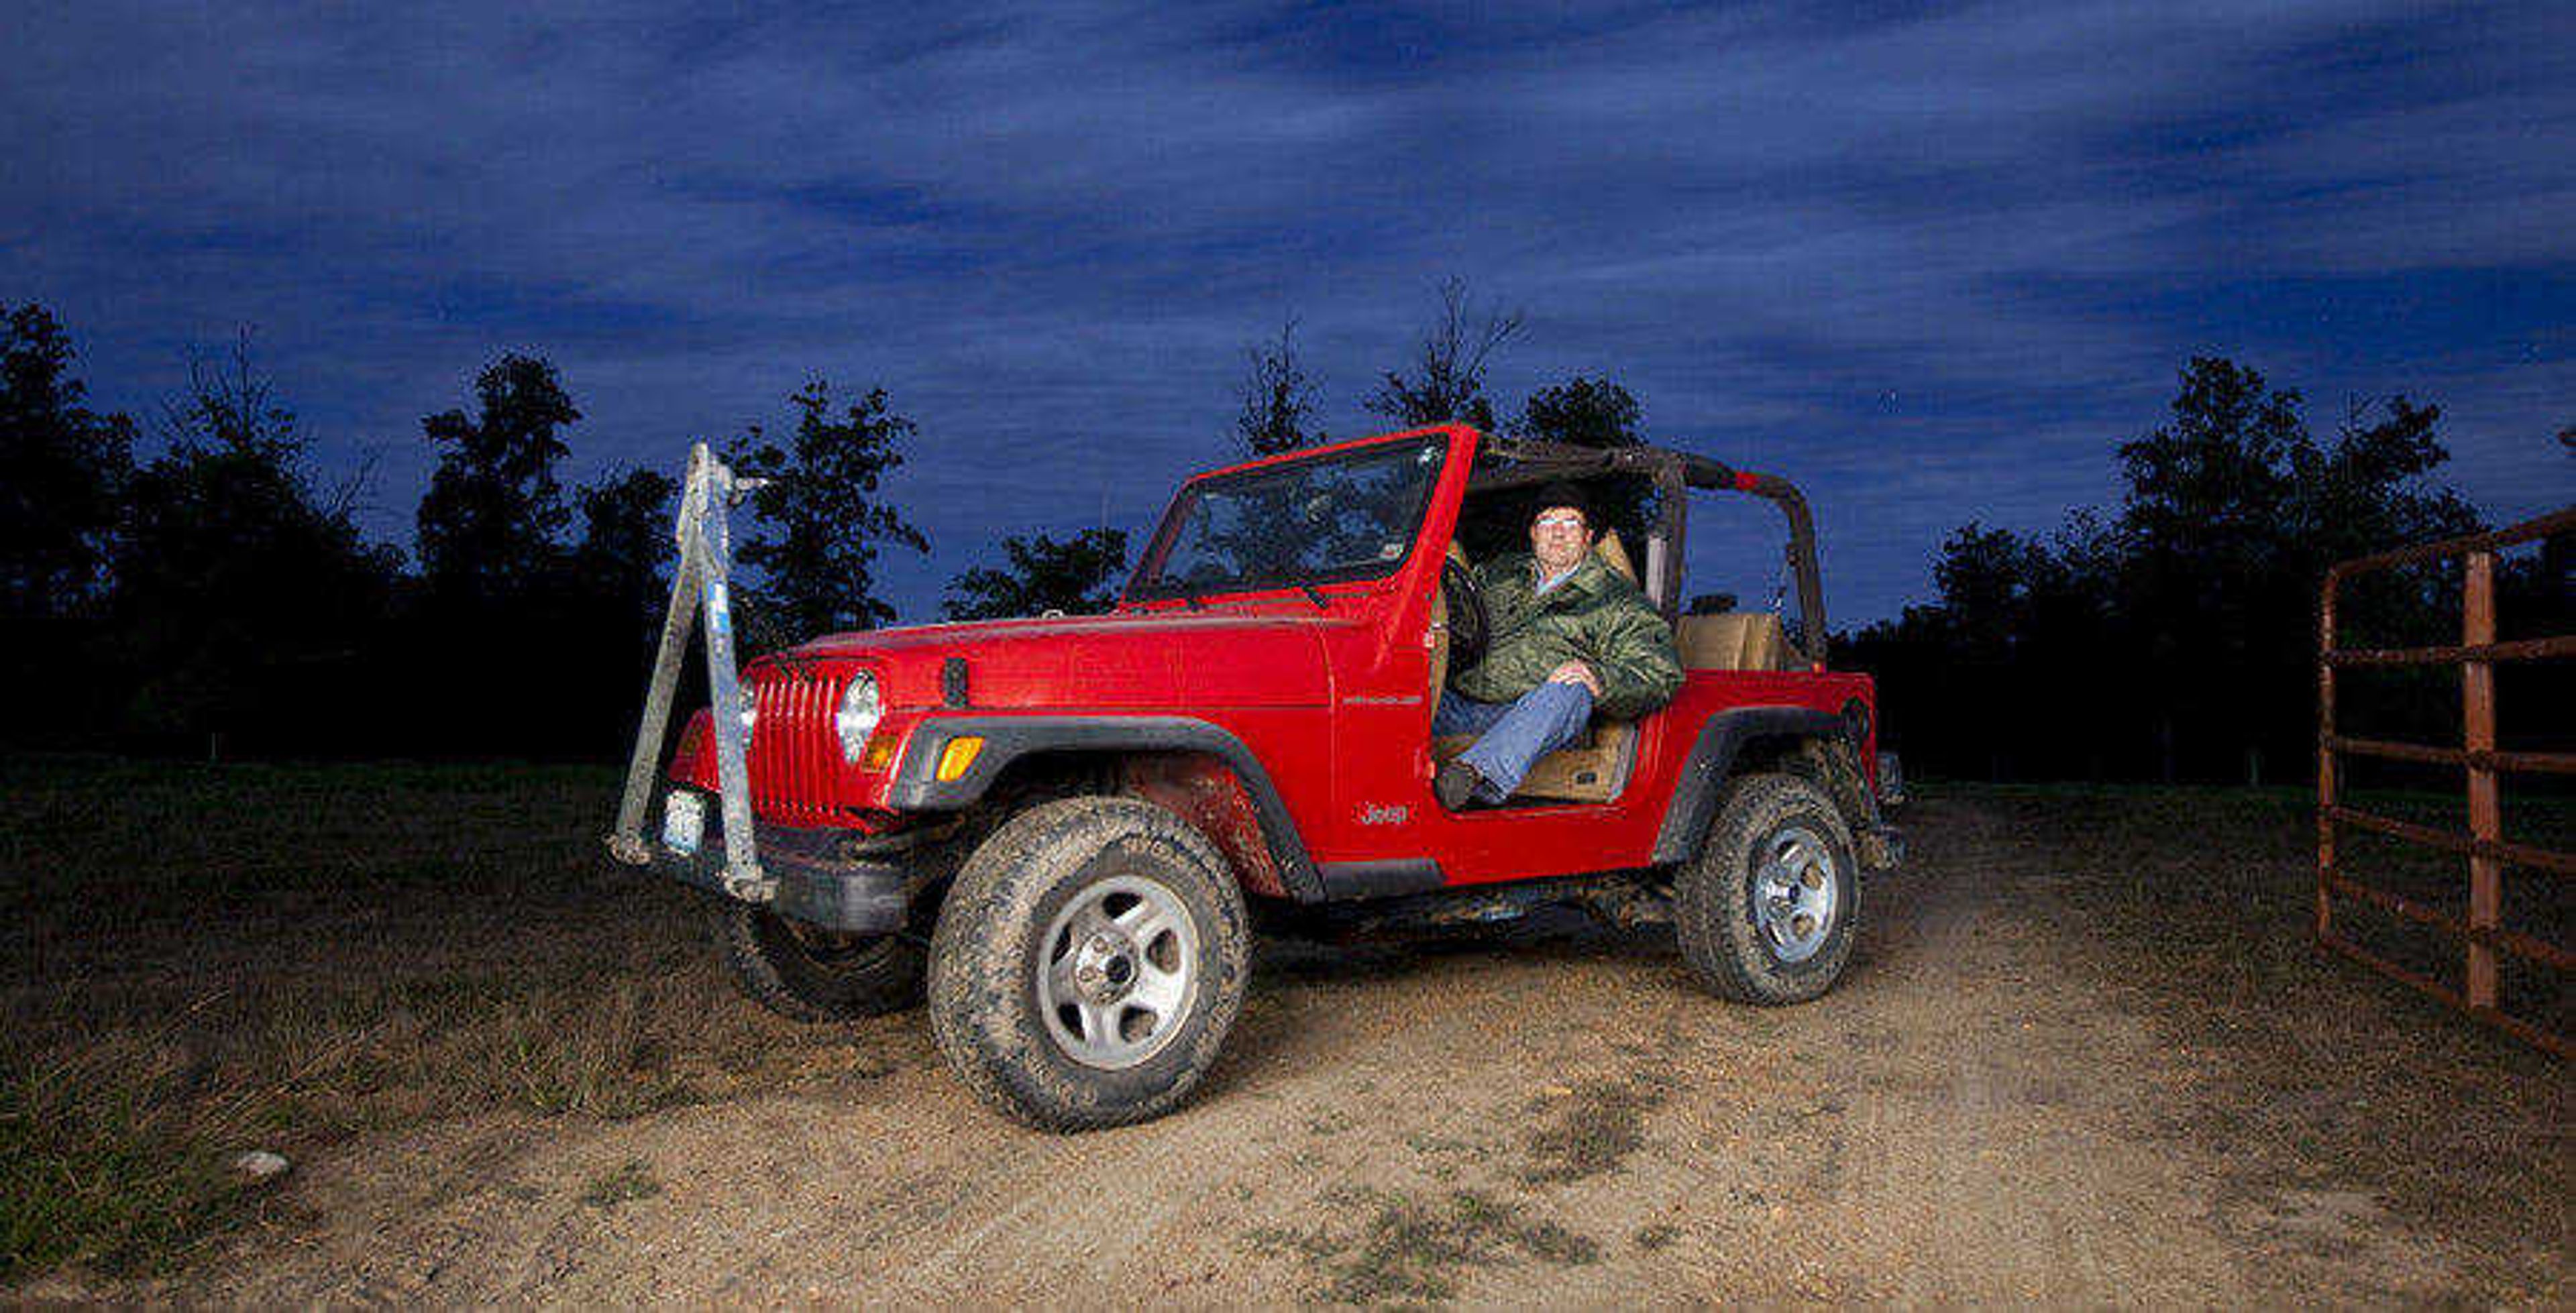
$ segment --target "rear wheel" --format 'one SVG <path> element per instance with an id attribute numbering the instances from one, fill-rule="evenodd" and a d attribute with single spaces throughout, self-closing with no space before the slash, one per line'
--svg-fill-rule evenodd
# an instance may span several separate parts
<path id="1" fill-rule="evenodd" d="M 1801 777 L 1755 773 L 1734 783 L 1699 853 L 1675 878 L 1674 917 L 1683 958 L 1701 985 L 1730 1000 L 1769 1006 L 1801 1002 L 1823 995 L 1838 978 L 1850 956 L 1856 918 L 1856 859 L 1848 826 L 1824 791 Z"/>
<path id="2" fill-rule="evenodd" d="M 896 1012 L 914 1005 L 922 997 L 925 956 L 918 942 L 893 934 L 874 936 L 842 934 L 786 919 L 755 905 L 727 898 L 713 912 L 713 936 L 729 975 L 742 993 L 771 1012 L 801 1022 L 831 1022 Z"/>
<path id="3" fill-rule="evenodd" d="M 1018 1120 L 1049 1130 L 1087 1129 L 1151 1119 L 1179 1106 L 1210 1067 L 1243 1000 L 1250 953 L 1244 904 L 1226 863 L 1201 834 L 1162 808 L 1131 798 L 1083 797 L 1043 804 L 1008 820 L 968 858 L 942 908 L 932 947 L 929 989 L 933 1033 L 951 1068 L 981 1099 Z"/>

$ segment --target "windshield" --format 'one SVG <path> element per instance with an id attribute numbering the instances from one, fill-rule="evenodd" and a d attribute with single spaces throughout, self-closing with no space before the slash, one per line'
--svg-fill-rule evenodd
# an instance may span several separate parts
<path id="1" fill-rule="evenodd" d="M 1412 545 L 1444 460 L 1447 438 L 1435 436 L 1380 445 L 1198 481 L 1184 487 L 1128 591 L 1131 598 L 1173 597 L 1383 577 L 1400 566 Z"/>

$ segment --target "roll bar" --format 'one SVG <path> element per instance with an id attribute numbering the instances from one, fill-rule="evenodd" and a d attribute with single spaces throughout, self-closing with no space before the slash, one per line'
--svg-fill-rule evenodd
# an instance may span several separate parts
<path id="1" fill-rule="evenodd" d="M 1826 623 L 1811 509 L 1798 488 L 1779 476 L 1739 470 L 1706 456 L 1657 447 L 1596 448 L 1489 436 L 1483 439 L 1470 487 L 1478 491 L 1534 485 L 1562 478 L 1606 474 L 1630 474 L 1653 479 L 1664 494 L 1664 533 L 1672 545 L 1665 565 L 1670 577 L 1663 591 L 1667 616 L 1677 616 L 1680 603 L 1678 586 L 1685 526 L 1685 488 L 1739 491 L 1770 500 L 1780 506 L 1789 526 L 1788 561 L 1797 584 L 1803 631 L 1803 654 L 1816 671 L 1826 664 Z M 1487 466 L 1484 457 L 1507 463 L 1507 469 Z"/>

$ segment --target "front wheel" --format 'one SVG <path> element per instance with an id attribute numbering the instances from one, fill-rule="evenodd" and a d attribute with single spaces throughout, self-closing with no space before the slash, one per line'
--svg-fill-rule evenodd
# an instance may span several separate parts
<path id="1" fill-rule="evenodd" d="M 1731 1000 L 1763 1006 L 1809 1001 L 1829 990 L 1849 959 L 1856 920 L 1856 863 L 1850 831 L 1834 804 L 1816 785 L 1785 774 L 1754 774 L 1735 782 L 1699 853 L 1675 879 L 1674 916 L 1682 957 L 1703 987 Z"/>
<path id="2" fill-rule="evenodd" d="M 917 941 L 896 935 L 864 936 L 837 933 L 785 919 L 755 905 L 727 898 L 712 913 L 714 942 L 732 980 L 745 996 L 778 1015 L 801 1022 L 833 1022 L 891 1013 L 910 1007 L 921 998 L 925 957 Z"/>
<path id="3" fill-rule="evenodd" d="M 933 1036 L 958 1078 L 989 1105 L 1043 1130 L 1079 1130 L 1145 1121 L 1178 1107 L 1210 1067 L 1244 999 L 1250 945 L 1242 896 L 1224 860 L 1200 833 L 1160 807 L 1131 798 L 1083 797 L 1042 804 L 1002 824 L 968 859 L 943 904 L 931 951 L 929 994 Z"/>

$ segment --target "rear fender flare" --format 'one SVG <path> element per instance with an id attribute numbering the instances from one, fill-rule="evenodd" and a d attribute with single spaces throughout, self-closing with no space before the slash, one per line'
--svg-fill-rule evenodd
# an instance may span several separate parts
<path id="1" fill-rule="evenodd" d="M 1655 864 L 1680 863 L 1696 854 L 1715 815 L 1733 771 L 1734 760 L 1745 744 L 1761 738 L 1776 737 L 1842 739 L 1848 730 L 1845 718 L 1833 712 L 1800 707 L 1746 707 L 1717 712 L 1703 724 L 1696 742 L 1682 764 L 1650 860 Z"/>
<path id="2" fill-rule="evenodd" d="M 887 805 L 902 810 L 959 811 L 977 802 L 1012 762 L 1033 753 L 1070 751 L 1108 754 L 1144 750 L 1205 752 L 1222 759 L 1235 774 L 1254 806 L 1265 843 L 1278 867 L 1282 886 L 1299 902 L 1321 901 L 1324 885 L 1278 792 L 1256 755 L 1235 735 L 1212 722 L 1185 716 L 1041 716 L 938 716 L 922 723 L 912 734 L 886 792 Z M 938 781 L 936 767 L 949 741 L 971 736 L 986 740 L 967 771 L 957 780 Z"/>

